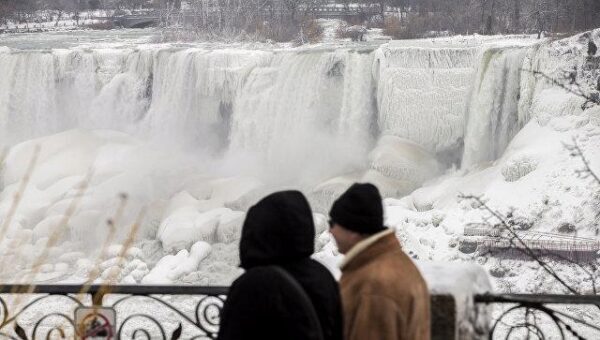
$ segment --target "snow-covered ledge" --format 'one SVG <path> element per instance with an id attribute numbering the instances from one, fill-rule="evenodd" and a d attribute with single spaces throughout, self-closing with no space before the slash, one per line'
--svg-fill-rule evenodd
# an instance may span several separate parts
<path id="1" fill-rule="evenodd" d="M 489 317 L 486 306 L 477 306 L 474 302 L 474 295 L 491 292 L 491 285 L 487 274 L 481 266 L 469 263 L 448 263 L 415 261 L 427 281 L 431 295 L 432 340 L 443 339 L 487 339 L 489 327 Z"/>

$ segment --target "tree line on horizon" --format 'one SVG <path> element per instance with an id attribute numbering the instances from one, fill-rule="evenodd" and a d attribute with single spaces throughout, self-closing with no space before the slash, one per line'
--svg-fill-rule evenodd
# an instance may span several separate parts
<path id="1" fill-rule="evenodd" d="M 221 13 L 219 21 L 199 20 L 198 26 L 207 28 L 218 25 L 220 29 L 241 29 L 248 31 L 249 27 L 276 21 L 283 26 L 297 25 L 315 16 L 311 9 L 324 4 L 336 3 L 345 6 L 357 8 L 378 7 L 380 12 L 377 16 L 368 15 L 353 17 L 351 24 L 372 27 L 392 26 L 399 38 L 414 38 L 442 33 L 447 34 L 479 34 L 564 33 L 571 33 L 600 27 L 600 1 L 596 0 L 359 0 L 192 0 L 0 0 L 0 22 L 10 20 L 23 22 L 32 19 L 37 11 L 55 11 L 61 13 L 78 13 L 85 10 L 101 9 L 119 11 L 132 11 L 146 9 L 178 10 L 182 8 L 198 13 L 200 18 L 209 11 Z"/>

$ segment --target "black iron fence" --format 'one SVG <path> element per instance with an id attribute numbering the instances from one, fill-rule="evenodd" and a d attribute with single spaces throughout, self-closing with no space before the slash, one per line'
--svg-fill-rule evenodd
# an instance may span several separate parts
<path id="1" fill-rule="evenodd" d="M 100 312 L 107 308 L 115 312 L 116 316 L 115 320 L 105 320 L 105 325 L 99 317 L 96 325 L 89 323 L 97 329 L 92 332 L 114 333 L 113 339 L 204 339 L 215 339 L 218 333 L 220 313 L 228 290 L 227 287 L 171 286 L 124 285 L 112 286 L 92 285 L 88 286 L 76 285 L 2 285 L 0 289 L 0 337 L 16 340 L 63 338 L 91 338 L 94 334 L 86 336 L 76 317 L 76 311 L 81 308 Z M 172 297 L 180 297 L 176 302 Z"/>
<path id="2" fill-rule="evenodd" d="M 228 291 L 228 287 L 122 285 L 115 286 L 93 285 L 1 285 L 0 290 L 0 337 L 15 340 L 46 339 L 60 338 L 65 339 L 112 335 L 112 339 L 217 339 L 221 311 Z M 600 318 L 593 319 L 593 315 L 600 315 L 600 296 L 548 295 L 521 295 L 517 294 L 497 295 L 475 295 L 474 302 L 479 305 L 492 305 L 495 310 L 490 321 L 490 332 L 481 336 L 491 339 L 600 339 Z M 86 325 L 86 313 L 92 317 Z M 586 307 L 589 313 L 583 312 Z"/>
<path id="3" fill-rule="evenodd" d="M 499 307 L 493 317 L 488 339 L 600 339 L 600 295 L 560 295 L 514 294 L 494 295 L 475 295 L 475 303 L 492 305 Z"/>

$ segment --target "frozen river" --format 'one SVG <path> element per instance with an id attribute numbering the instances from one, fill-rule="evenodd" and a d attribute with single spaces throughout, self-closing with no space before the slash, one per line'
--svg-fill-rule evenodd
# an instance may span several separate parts
<path id="1" fill-rule="evenodd" d="M 93 30 L 83 30 L 53 31 L 41 33 L 32 33 L 6 34 L 0 35 L 0 46 L 4 46 L 16 49 L 27 50 L 54 49 L 66 49 L 80 47 L 133 46 L 137 44 L 145 44 L 155 42 L 160 36 L 160 31 L 156 29 L 130 29 L 126 30 L 113 30 L 109 31 Z"/>

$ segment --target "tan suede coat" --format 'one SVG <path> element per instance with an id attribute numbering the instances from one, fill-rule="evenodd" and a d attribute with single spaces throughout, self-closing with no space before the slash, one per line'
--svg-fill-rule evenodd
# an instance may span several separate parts
<path id="1" fill-rule="evenodd" d="M 355 252 L 342 266 L 342 275 L 340 283 L 344 313 L 345 340 L 430 340 L 430 297 L 425 281 L 411 259 L 403 252 L 397 239 L 393 233 L 389 231 L 374 237 L 375 242 L 367 243 L 366 247 Z M 361 246 L 360 242 L 355 247 Z"/>

